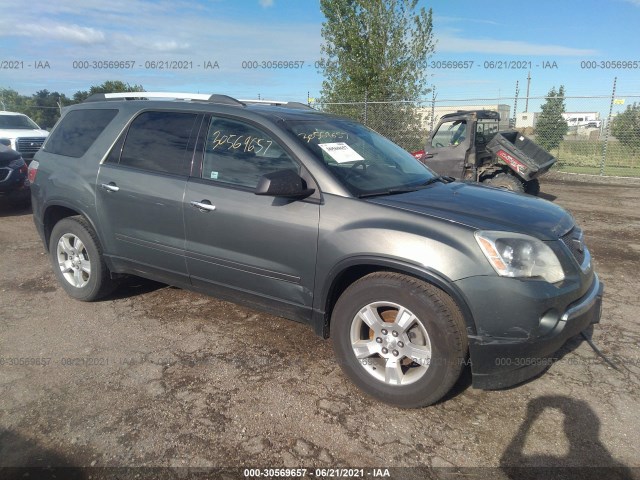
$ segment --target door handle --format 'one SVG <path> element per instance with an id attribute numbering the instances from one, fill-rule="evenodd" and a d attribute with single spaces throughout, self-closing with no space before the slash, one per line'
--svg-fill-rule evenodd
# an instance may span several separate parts
<path id="1" fill-rule="evenodd" d="M 429 153 L 424 155 L 424 158 L 428 159 L 433 158 L 435 154 L 433 153 Z"/>
<path id="2" fill-rule="evenodd" d="M 119 191 L 120 188 L 113 182 L 108 183 L 110 184 L 101 184 L 101 187 L 109 192 L 115 192 Z"/>
<path id="3" fill-rule="evenodd" d="M 213 205 L 212 205 L 210 201 L 206 200 L 202 200 L 201 202 L 193 201 L 190 202 L 192 206 L 193 206 L 204 212 L 213 211 L 217 208 Z"/>

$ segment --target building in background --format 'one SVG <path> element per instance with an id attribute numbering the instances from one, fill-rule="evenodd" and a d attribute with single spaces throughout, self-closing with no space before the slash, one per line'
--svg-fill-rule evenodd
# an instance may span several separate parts
<path id="1" fill-rule="evenodd" d="M 515 128 L 520 129 L 527 129 L 525 128 L 535 129 L 540 113 L 541 112 L 521 112 L 516 114 Z"/>

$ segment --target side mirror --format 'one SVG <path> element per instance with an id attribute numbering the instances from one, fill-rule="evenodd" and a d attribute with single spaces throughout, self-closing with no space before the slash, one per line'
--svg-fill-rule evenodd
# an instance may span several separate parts
<path id="1" fill-rule="evenodd" d="M 304 198 L 309 196 L 314 193 L 315 189 L 308 189 L 306 183 L 294 170 L 281 170 L 261 176 L 257 185 L 254 191 L 255 195 L 262 195 L 278 197 L 297 198 Z"/>

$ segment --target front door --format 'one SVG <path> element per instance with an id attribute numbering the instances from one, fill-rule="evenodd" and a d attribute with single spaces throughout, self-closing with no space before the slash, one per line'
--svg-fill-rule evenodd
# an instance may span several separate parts
<path id="1" fill-rule="evenodd" d="M 254 195 L 254 190 L 261 175 L 279 170 L 290 169 L 300 173 L 302 167 L 274 136 L 255 126 L 238 119 L 212 117 L 207 128 L 201 167 L 189 178 L 185 198 L 185 217 L 187 265 L 193 285 L 215 291 L 218 296 L 258 303 L 263 307 L 279 305 L 277 313 L 290 318 L 308 318 L 311 312 L 319 223 L 319 202 L 311 199 L 299 200 Z"/>
<path id="2" fill-rule="evenodd" d="M 467 128 L 467 122 L 464 120 L 452 120 L 441 123 L 427 147 L 425 164 L 434 171 L 439 174 L 453 177 L 459 179 L 463 177 L 465 162 L 470 143 L 471 135 Z"/>

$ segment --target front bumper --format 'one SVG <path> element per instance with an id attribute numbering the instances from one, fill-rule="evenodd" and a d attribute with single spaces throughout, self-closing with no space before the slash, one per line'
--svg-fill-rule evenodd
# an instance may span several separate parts
<path id="1" fill-rule="evenodd" d="M 535 337 L 519 338 L 498 338 L 490 336 L 475 335 L 469 337 L 469 344 L 473 378 L 472 383 L 475 388 L 488 389 L 496 389 L 510 387 L 536 376 L 550 366 L 555 361 L 554 354 L 566 341 L 600 320 L 604 286 L 594 273 L 592 284 L 583 296 L 567 306 L 559 317 L 555 326 L 543 335 Z"/>

